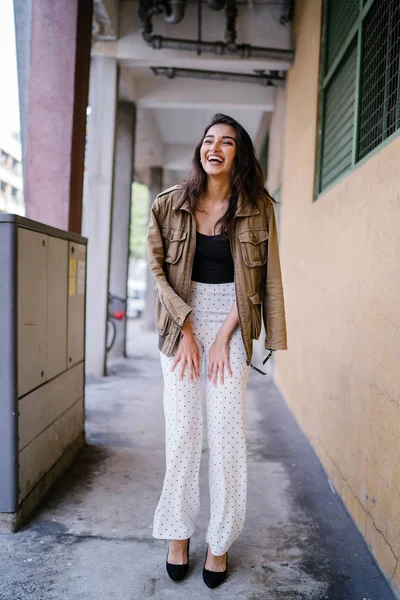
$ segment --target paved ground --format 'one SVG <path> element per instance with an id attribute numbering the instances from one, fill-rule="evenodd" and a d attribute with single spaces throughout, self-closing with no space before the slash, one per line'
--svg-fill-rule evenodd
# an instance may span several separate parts
<path id="1" fill-rule="evenodd" d="M 168 542 L 152 538 L 152 519 L 161 489 L 165 466 L 161 371 L 155 335 L 141 332 L 136 324 L 131 331 L 131 360 L 113 362 L 111 377 L 88 383 L 86 404 L 88 445 L 70 471 L 57 485 L 42 508 L 26 527 L 16 534 L 0 534 L 0 600 L 177 600 L 181 599 L 202 600 L 209 598 L 247 600 L 395 600 L 384 579 L 338 497 L 332 491 L 318 460 L 296 425 L 271 379 L 251 371 L 247 411 L 249 466 L 248 509 L 244 531 L 229 550 L 229 574 L 225 584 L 213 591 L 206 588 L 201 576 L 205 552 L 205 535 L 209 511 L 206 465 L 207 446 L 205 436 L 201 472 L 201 511 L 191 545 L 191 566 L 188 578 L 178 584 L 171 581 L 164 568 Z"/>

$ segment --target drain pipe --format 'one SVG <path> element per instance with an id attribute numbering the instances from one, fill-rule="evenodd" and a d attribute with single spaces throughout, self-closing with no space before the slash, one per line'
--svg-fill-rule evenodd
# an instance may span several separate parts
<path id="1" fill-rule="evenodd" d="M 225 12 L 226 18 L 225 42 L 227 50 L 230 52 L 235 52 L 236 46 L 236 21 L 238 13 L 236 4 L 236 0 L 227 0 Z"/>
<path id="2" fill-rule="evenodd" d="M 165 21 L 170 24 L 177 24 L 181 22 L 185 16 L 186 0 L 170 0 L 169 3 L 168 11 L 165 15 Z"/>
<path id="3" fill-rule="evenodd" d="M 164 13 L 164 19 L 169 24 L 177 24 L 181 22 L 185 15 L 187 0 L 172 0 L 155 3 L 150 2 L 147 0 L 140 0 L 139 11 L 139 15 L 141 23 L 142 31 L 144 30 L 150 34 L 152 30 L 152 24 L 151 19 L 153 15 Z"/>
<path id="4" fill-rule="evenodd" d="M 218 11 L 225 7 L 225 0 L 206 0 L 206 5 L 212 10 Z"/>
<path id="5" fill-rule="evenodd" d="M 203 79 L 219 81 L 227 81 L 251 84 L 256 84 L 268 87 L 285 87 L 285 78 L 274 71 L 269 73 L 251 74 L 246 74 L 226 72 L 201 70 L 181 68 L 159 67 L 151 67 L 153 74 L 157 76 L 164 76 L 170 79 L 178 78 Z"/>
<path id="6" fill-rule="evenodd" d="M 220 56 L 228 54 L 232 56 L 237 56 L 243 59 L 256 58 L 288 62 L 293 62 L 294 54 L 293 50 L 271 48 L 254 46 L 247 44 L 236 44 L 236 31 L 235 26 L 237 15 L 236 1 L 232 0 L 228 1 L 226 8 L 227 23 L 225 33 L 225 42 L 220 41 L 212 42 L 200 40 L 169 38 L 153 34 L 152 16 L 161 12 L 165 12 L 165 5 L 149 5 L 146 0 L 140 0 L 139 14 L 141 25 L 141 29 L 142 37 L 147 44 L 156 50 L 167 49 L 188 51 L 204 53 L 210 53 Z"/>
<path id="7" fill-rule="evenodd" d="M 244 59 L 253 58 L 262 58 L 272 60 L 288 62 L 292 63 L 294 56 L 293 50 L 259 47 L 246 44 L 235 45 L 234 49 L 229 48 L 224 42 L 209 42 L 184 39 L 168 38 L 143 32 L 141 37 L 154 49 L 166 49 L 207 52 L 220 56 L 227 54 L 237 56 Z"/>

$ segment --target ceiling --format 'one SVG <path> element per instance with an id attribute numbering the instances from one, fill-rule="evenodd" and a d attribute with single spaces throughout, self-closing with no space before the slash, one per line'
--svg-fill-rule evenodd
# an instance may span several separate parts
<path id="1" fill-rule="evenodd" d="M 118 34 L 112 42 L 98 41 L 93 44 L 92 54 L 115 57 L 121 68 L 120 99 L 135 102 L 138 108 L 138 123 L 136 137 L 135 172 L 144 172 L 148 167 L 160 166 L 173 171 L 186 170 L 190 162 L 193 151 L 211 117 L 217 112 L 228 114 L 240 122 L 255 141 L 265 134 L 261 130 L 267 114 L 273 112 L 275 99 L 275 89 L 247 83 L 234 83 L 230 81 L 212 81 L 205 79 L 171 79 L 153 75 L 150 66 L 162 66 L 230 72 L 253 73 L 257 69 L 286 71 L 291 65 L 282 59 L 273 61 L 262 58 L 243 59 L 231 56 L 217 56 L 207 53 L 198 56 L 195 52 L 168 49 L 156 50 L 148 46 L 142 38 L 138 13 L 139 3 L 135 0 L 102 0 L 106 12 L 113 14 L 114 30 L 118 13 Z M 279 22 L 285 2 L 267 2 L 238 2 L 239 14 L 237 24 L 237 43 L 247 43 L 253 46 L 284 49 L 291 49 L 290 25 L 284 26 Z M 161 14 L 153 18 L 153 32 L 168 38 L 183 39 L 197 39 L 197 2 L 187 2 L 184 20 L 179 25 L 168 25 Z M 203 39 L 210 41 L 223 40 L 226 25 L 224 11 L 211 11 L 203 2 Z"/>
<path id="2" fill-rule="evenodd" d="M 163 142 L 167 144 L 197 144 L 205 128 L 213 116 L 216 112 L 221 112 L 225 109 L 223 105 L 216 105 L 214 109 L 184 109 L 166 109 L 160 108 L 154 109 L 154 116 L 162 136 Z M 253 139 L 255 139 L 262 116 L 261 112 L 249 112 L 246 108 L 229 110 L 229 116 L 233 117 L 243 125 Z"/>

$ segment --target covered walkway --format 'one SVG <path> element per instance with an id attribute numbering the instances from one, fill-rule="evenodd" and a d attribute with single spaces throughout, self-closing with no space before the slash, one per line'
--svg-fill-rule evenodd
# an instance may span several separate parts
<path id="1" fill-rule="evenodd" d="M 201 575 L 205 552 L 205 535 L 209 511 L 207 481 L 207 448 L 205 436 L 201 469 L 201 510 L 191 546 L 191 568 L 189 577 L 179 584 L 172 582 L 165 571 L 167 542 L 152 538 L 152 518 L 161 488 L 164 471 L 164 426 L 162 404 L 162 379 L 155 334 L 142 331 L 139 321 L 131 321 L 129 335 L 129 360 L 119 359 L 110 364 L 110 377 L 88 380 L 86 398 L 86 431 L 88 444 L 70 470 L 49 495 L 39 513 L 17 534 L 0 533 L 0 600 L 110 600 L 180 599 L 201 600 L 211 597 L 244 600 L 392 600 L 394 596 L 338 496 L 334 494 L 320 464 L 307 440 L 301 433 L 272 380 L 252 371 L 248 394 L 248 446 L 249 468 L 248 509 L 244 532 L 229 550 L 229 578 L 216 592 L 207 589 Z"/>

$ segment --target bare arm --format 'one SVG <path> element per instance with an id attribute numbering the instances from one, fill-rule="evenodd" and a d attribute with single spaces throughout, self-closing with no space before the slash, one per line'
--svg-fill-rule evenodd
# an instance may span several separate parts
<path id="1" fill-rule="evenodd" d="M 194 336 L 191 324 L 189 317 L 187 317 L 181 329 L 182 336 L 179 342 L 175 357 L 170 371 L 174 371 L 176 366 L 180 361 L 180 368 L 179 379 L 182 380 L 184 376 L 185 366 L 188 370 L 189 381 L 193 382 L 194 377 L 199 378 L 200 376 L 200 351 Z"/>
<path id="2" fill-rule="evenodd" d="M 229 341 L 234 331 L 239 324 L 239 320 L 237 306 L 236 301 L 234 301 L 230 310 L 227 316 L 221 326 L 217 334 L 217 338 L 225 341 Z"/>
<path id="3" fill-rule="evenodd" d="M 232 378 L 232 373 L 229 360 L 229 342 L 233 333 L 239 324 L 239 319 L 236 301 L 234 301 L 228 314 L 222 324 L 210 349 L 209 355 L 208 380 L 213 382 L 215 386 L 217 383 L 218 374 L 221 383 L 224 384 L 224 369 L 226 368 L 228 375 Z"/>

